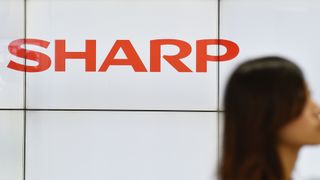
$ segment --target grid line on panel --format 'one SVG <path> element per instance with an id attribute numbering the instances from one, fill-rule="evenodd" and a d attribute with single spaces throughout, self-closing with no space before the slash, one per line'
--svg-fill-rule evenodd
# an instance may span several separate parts
<path id="1" fill-rule="evenodd" d="M 129 112 L 166 112 L 219 112 L 223 112 L 225 111 L 217 110 L 148 110 L 130 109 L 36 109 L 20 108 L 12 109 L 0 108 L 0 111 L 101 111 L 110 112 L 114 111 Z"/>
<path id="2" fill-rule="evenodd" d="M 220 106 L 220 40 L 221 36 L 220 31 L 221 23 L 220 25 L 221 15 L 221 0 L 218 0 L 217 14 L 218 14 L 217 18 L 218 26 L 218 45 L 217 49 L 218 53 L 218 71 L 217 69 L 218 77 L 218 83 L 217 83 L 218 88 L 217 92 L 218 91 L 217 95 L 218 95 L 217 101 L 218 105 L 218 112 L 222 112 Z M 217 116 L 218 122 L 217 130 L 218 142 L 218 147 L 217 151 L 218 155 L 217 157 L 218 161 L 218 166 L 219 168 L 219 164 L 221 157 L 220 158 L 221 151 L 220 153 L 221 148 L 220 146 L 221 144 L 221 140 L 220 133 L 221 135 L 220 128 L 221 121 L 220 117 L 221 117 L 219 113 L 218 114 L 218 118 Z"/>
<path id="3" fill-rule="evenodd" d="M 24 0 L 24 45 L 25 47 L 23 48 L 27 49 L 26 45 L 27 33 L 27 7 L 26 2 L 27 4 L 27 0 Z M 26 108 L 26 82 L 27 84 L 26 78 L 27 80 L 26 75 L 27 77 L 26 68 L 26 58 L 24 58 L 24 80 L 23 89 L 24 87 L 23 96 L 24 96 L 23 99 L 23 106 L 25 110 Z"/>
<path id="4" fill-rule="evenodd" d="M 23 103 L 24 109 L 23 114 L 24 118 L 23 123 L 23 143 L 23 180 L 26 180 L 26 148 L 27 128 L 26 107 L 26 85 L 27 81 L 26 74 L 27 76 L 26 69 L 26 58 L 24 58 L 24 66 L 25 64 L 24 71 L 24 86 L 23 84 L 24 90 L 24 94 Z M 27 37 L 27 0 L 24 0 L 24 41 L 26 41 Z M 24 43 L 25 45 L 26 46 L 26 43 Z M 24 48 L 26 49 L 26 47 Z"/>
<path id="5" fill-rule="evenodd" d="M 222 110 L 153 110 L 133 109 L 42 109 L 24 108 L 0 108 L 0 111 L 107 111 L 126 111 L 130 112 L 134 111 L 141 112 L 225 112 Z"/>
<path id="6" fill-rule="evenodd" d="M 220 32 L 220 0 L 218 0 L 217 13 L 217 31 L 218 43 L 217 50 L 218 58 L 217 56 L 218 61 L 217 66 L 217 89 L 218 87 L 217 92 L 217 97 L 218 95 L 217 102 L 217 106 L 219 111 L 220 109 L 220 37 L 221 39 Z"/>
<path id="7" fill-rule="evenodd" d="M 23 108 L 0 108 L 0 111 L 24 111 L 27 109 Z"/>
<path id="8" fill-rule="evenodd" d="M 109 112 L 107 111 L 114 112 L 118 111 L 123 112 L 218 112 L 220 111 L 212 110 L 148 110 L 130 109 L 26 109 L 26 111 L 102 111 Z"/>

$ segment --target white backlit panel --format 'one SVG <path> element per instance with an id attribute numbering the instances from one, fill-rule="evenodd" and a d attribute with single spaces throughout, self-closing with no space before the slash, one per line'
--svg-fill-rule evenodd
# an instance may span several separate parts
<path id="1" fill-rule="evenodd" d="M 9 54 L 8 47 L 10 42 L 16 39 L 24 38 L 24 0 L 1 0 L 0 3 L 0 108 L 23 108 L 23 83 L 24 73 L 15 71 L 7 68 L 8 63 L 10 59 L 15 57 Z M 24 59 L 17 59 L 17 60 L 23 64 Z"/>
<path id="2" fill-rule="evenodd" d="M 296 165 L 295 170 L 293 173 L 293 177 L 298 180 L 301 179 L 320 179 L 320 174 L 319 170 L 320 164 L 320 146 L 318 145 L 316 146 L 307 146 L 303 147 L 299 154 Z"/>
<path id="3" fill-rule="evenodd" d="M 221 95 L 220 100 L 223 97 L 223 93 L 227 78 L 236 65 L 246 60 L 244 59 L 267 55 L 278 55 L 286 57 L 296 62 L 303 70 L 305 74 L 311 90 L 315 99 L 320 103 L 320 94 L 319 71 L 320 63 L 318 53 L 319 53 L 320 25 L 318 21 L 320 14 L 320 1 L 312 1 L 293 0 L 289 1 L 283 0 L 279 1 L 273 0 L 266 1 L 258 0 L 227 0 L 221 2 L 221 37 L 237 42 L 240 48 L 240 52 L 236 60 L 220 63 L 220 85 Z"/>
<path id="4" fill-rule="evenodd" d="M 28 112 L 27 137 L 28 144 L 27 149 L 27 179 L 38 180 L 68 180 L 72 179 L 83 180 L 96 180 L 101 179 L 124 180 L 130 179 L 135 180 L 176 180 L 180 179 L 187 180 L 210 180 L 215 179 L 215 173 L 217 157 L 217 113 L 202 113 L 148 112 L 44 112 Z"/>
<path id="5" fill-rule="evenodd" d="M 320 104 L 320 95 L 319 72 L 320 62 L 318 59 L 319 47 L 318 43 L 320 39 L 319 33 L 320 31 L 320 25 L 318 21 L 320 14 L 320 1 L 306 1 L 298 0 L 286 1 L 284 0 L 280 1 L 270 0 L 272 1 L 252 0 L 227 0 L 221 2 L 221 37 L 229 39 L 237 42 L 240 48 L 240 53 L 234 61 L 224 62 L 220 64 L 220 86 L 221 94 L 220 98 L 222 101 L 224 88 L 228 77 L 235 67 L 245 59 L 255 57 L 267 55 L 278 55 L 290 58 L 294 61 L 301 67 L 305 74 L 314 98 Z M 299 156 L 293 176 L 296 180 L 305 179 L 320 179 L 319 167 L 319 156 L 320 154 L 319 147 L 304 147 Z"/>
<path id="6" fill-rule="evenodd" d="M 27 37 L 48 41 L 48 48 L 32 45 L 28 48 L 47 54 L 51 60 L 51 65 L 48 69 L 41 72 L 27 74 L 27 107 L 32 108 L 86 108 L 109 109 L 177 109 L 186 110 L 190 109 L 217 110 L 217 62 L 208 62 L 208 68 L 206 73 L 196 72 L 196 41 L 203 39 L 217 39 L 217 0 L 209 1 L 204 0 L 194 1 L 183 0 L 179 1 L 147 1 L 139 0 L 105 1 L 91 0 L 84 1 L 28 0 Z M 180 70 L 184 71 L 188 69 L 193 72 L 178 72 L 176 66 L 172 66 L 161 57 L 161 72 L 149 72 L 157 66 L 150 62 L 151 50 L 154 58 L 160 53 L 154 53 L 155 48 L 151 48 L 150 41 L 159 39 L 172 39 L 184 41 L 186 45 L 182 48 L 184 53 L 187 47 L 191 46 L 191 53 L 180 61 L 186 66 Z M 56 66 L 61 67 L 55 63 L 56 58 L 55 53 L 62 55 L 56 46 L 62 47 L 54 40 L 65 40 L 66 44 L 65 51 L 85 51 L 85 40 L 96 40 L 96 50 L 93 49 L 94 45 L 88 45 L 96 57 L 96 65 L 86 69 L 94 72 L 85 72 L 85 59 L 66 59 L 65 72 L 55 72 Z M 120 48 L 115 54 L 109 56 L 118 59 L 125 59 L 130 57 L 136 69 L 129 65 L 122 66 L 116 65 L 110 65 L 108 69 L 103 72 L 98 72 L 112 48 L 117 40 L 129 40 L 133 46 L 125 45 L 128 49 Z M 161 49 L 161 55 L 175 55 L 180 51 L 176 45 L 164 45 Z M 207 49 L 209 55 L 217 55 L 216 45 L 209 45 Z M 134 53 L 128 54 L 132 46 L 141 60 L 140 62 Z M 36 66 L 36 62 L 27 60 L 29 65 Z M 148 72 L 135 72 L 144 70 Z M 116 60 L 126 62 L 128 60 Z"/>
<path id="7" fill-rule="evenodd" d="M 0 111 L 0 180 L 23 180 L 23 149 L 23 111 Z"/>

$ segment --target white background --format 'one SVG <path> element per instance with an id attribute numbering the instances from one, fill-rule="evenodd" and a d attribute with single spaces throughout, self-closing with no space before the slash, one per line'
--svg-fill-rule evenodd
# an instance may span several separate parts
<path id="1" fill-rule="evenodd" d="M 24 85 L 23 78 L 24 80 L 24 72 L 13 72 L 6 68 L 7 65 L 10 58 L 14 57 L 8 54 L 8 44 L 12 41 L 24 37 L 24 14 L 23 7 L 24 9 L 24 4 L 22 0 L 0 0 L 0 24 L 1 22 L 0 31 L 0 84 L 0 108 L 23 108 L 24 103 L 23 99 Z"/>
<path id="2" fill-rule="evenodd" d="M 218 137 L 217 114 L 213 113 L 146 112 L 28 112 L 27 116 L 29 120 L 27 126 L 28 130 L 27 167 L 27 179 L 37 180 L 80 179 L 108 179 L 117 180 L 130 179 L 134 180 L 149 179 L 155 180 L 172 179 L 190 180 L 203 179 L 208 180 L 214 178 L 217 159 L 217 141 Z"/>

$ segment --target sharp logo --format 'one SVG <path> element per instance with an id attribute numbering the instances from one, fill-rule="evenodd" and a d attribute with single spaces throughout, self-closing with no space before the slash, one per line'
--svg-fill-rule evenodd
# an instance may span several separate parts
<path id="1" fill-rule="evenodd" d="M 179 72 L 207 72 L 207 65 L 208 61 L 221 62 L 233 60 L 239 54 L 239 46 L 234 42 L 222 39 L 204 39 L 196 41 L 196 49 L 193 50 L 191 45 L 189 43 L 182 40 L 174 39 L 155 39 L 150 41 L 150 65 L 149 70 L 146 68 L 130 40 L 117 40 L 112 47 L 106 56 L 101 66 L 97 68 L 96 61 L 96 40 L 85 40 L 85 52 L 66 52 L 66 40 L 54 40 L 54 47 L 54 58 L 46 54 L 24 48 L 27 45 L 34 45 L 46 49 L 52 44 L 48 41 L 39 39 L 18 39 L 11 42 L 8 47 L 9 53 L 17 57 L 26 59 L 26 61 L 34 61 L 38 64 L 33 66 L 18 63 L 11 58 L 7 66 L 9 68 L 17 71 L 38 73 L 48 70 L 52 64 L 52 59 L 54 59 L 54 66 L 55 72 L 66 72 L 66 60 L 85 60 L 85 72 L 106 72 L 110 66 L 131 66 L 135 72 L 161 72 L 161 61 L 164 60 L 168 62 L 173 68 Z M 194 70 L 190 69 L 187 65 L 183 63 L 183 59 L 189 56 L 192 51 L 196 51 L 196 69 Z M 212 45 L 221 46 L 226 48 L 226 53 L 222 55 L 218 56 L 208 54 L 207 47 Z M 167 45 L 176 46 L 180 51 L 176 54 L 172 55 L 166 55 L 161 52 L 161 47 Z M 117 53 L 121 48 L 127 57 L 125 58 L 116 58 Z"/>

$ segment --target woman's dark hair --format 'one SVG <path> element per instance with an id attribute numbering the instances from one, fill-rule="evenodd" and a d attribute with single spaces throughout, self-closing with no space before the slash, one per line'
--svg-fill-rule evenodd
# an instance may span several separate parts
<path id="1" fill-rule="evenodd" d="M 284 177 L 282 164 L 277 152 L 278 134 L 281 128 L 301 114 L 307 98 L 307 89 L 302 72 L 297 65 L 281 57 L 263 57 L 245 62 L 238 67 L 231 76 L 226 87 L 224 102 L 224 107 L 225 113 L 224 120 L 224 134 L 222 156 L 219 172 L 220 179 L 225 180 L 254 180 L 273 179 L 280 180 Z"/>

